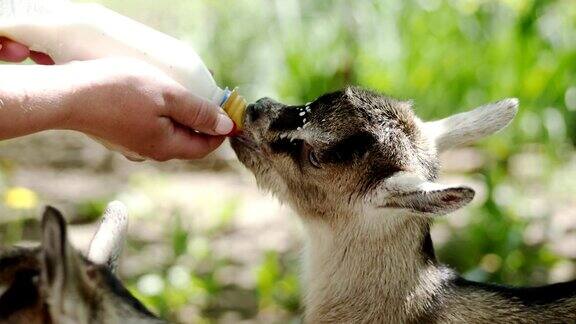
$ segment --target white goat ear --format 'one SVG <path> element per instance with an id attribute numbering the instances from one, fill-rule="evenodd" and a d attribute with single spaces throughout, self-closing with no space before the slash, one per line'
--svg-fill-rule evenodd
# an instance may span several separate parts
<path id="1" fill-rule="evenodd" d="M 424 123 L 423 128 L 425 134 L 435 142 L 438 151 L 441 152 L 453 147 L 467 144 L 485 137 L 502 129 L 509 124 L 517 113 L 519 101 L 515 98 L 510 98 L 482 106 L 470 111 L 454 115 L 450 117 L 436 121 L 428 122 Z"/>
<path id="2" fill-rule="evenodd" d="M 444 185 L 421 180 L 415 177 L 404 177 L 400 176 L 388 183 L 386 187 L 388 193 L 379 207 L 382 208 L 407 209 L 413 212 L 432 215 L 444 215 L 452 212 L 468 204 L 473 198 L 475 194 L 474 190 L 465 186 L 456 186 Z"/>
<path id="3" fill-rule="evenodd" d="M 115 271 L 118 258 L 122 250 L 124 243 L 128 226 L 128 215 L 126 206 L 118 201 L 110 202 L 104 212 L 103 218 L 99 227 L 91 241 L 87 258 L 94 263 L 107 265 L 111 271 Z"/>

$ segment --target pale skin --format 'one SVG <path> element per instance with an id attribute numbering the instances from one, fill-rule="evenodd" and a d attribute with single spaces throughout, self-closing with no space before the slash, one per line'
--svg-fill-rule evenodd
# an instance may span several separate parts
<path id="1" fill-rule="evenodd" d="M 111 58 L 54 65 L 50 57 L 42 53 L 34 52 L 22 45 L 0 37 L 0 60 L 15 63 L 30 58 L 39 65 L 0 65 L 0 141 L 52 129 L 75 130 L 100 139 L 149 159 L 164 161 L 172 159 L 199 159 L 214 151 L 233 130 L 233 123 L 219 107 L 192 94 L 182 86 L 154 67 L 136 60 Z"/>

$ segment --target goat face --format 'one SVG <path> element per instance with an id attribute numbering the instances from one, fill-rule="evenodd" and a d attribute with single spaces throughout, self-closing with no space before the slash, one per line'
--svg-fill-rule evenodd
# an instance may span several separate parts
<path id="1" fill-rule="evenodd" d="M 302 217 L 330 221 L 337 219 L 350 219 L 350 215 L 360 215 L 384 209 L 407 210 L 421 214 L 443 214 L 462 206 L 473 198 L 473 190 L 463 187 L 450 187 L 434 184 L 439 169 L 438 152 L 452 146 L 467 143 L 503 128 L 515 115 L 517 103 L 516 99 L 509 99 L 440 121 L 424 123 L 412 112 L 411 102 L 396 100 L 383 95 L 357 88 L 348 89 L 324 95 L 311 103 L 300 106 L 289 106 L 264 98 L 249 106 L 245 116 L 244 134 L 232 139 L 232 146 L 241 162 L 255 174 L 258 184 L 295 208 Z"/>

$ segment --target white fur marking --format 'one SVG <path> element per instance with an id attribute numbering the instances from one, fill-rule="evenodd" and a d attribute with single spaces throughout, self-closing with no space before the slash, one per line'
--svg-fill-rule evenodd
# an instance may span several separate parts
<path id="1" fill-rule="evenodd" d="M 126 207 L 120 201 L 113 201 L 107 206 L 101 223 L 90 244 L 88 255 L 88 259 L 99 264 L 107 264 L 113 267 L 122 249 L 126 236 L 128 224 L 128 215 Z"/>

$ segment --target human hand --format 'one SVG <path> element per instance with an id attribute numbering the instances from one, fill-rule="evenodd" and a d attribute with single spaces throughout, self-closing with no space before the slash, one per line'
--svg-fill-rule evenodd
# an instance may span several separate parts
<path id="1" fill-rule="evenodd" d="M 140 61 L 130 59 L 108 58 L 89 61 L 75 62 L 61 66 L 66 71 L 62 73 L 71 80 L 71 99 L 67 105 L 65 116 L 59 128 L 73 129 L 87 134 L 119 147 L 126 151 L 159 161 L 174 159 L 194 159 L 201 158 L 216 149 L 233 129 L 233 123 L 221 108 L 192 94 L 181 85 L 156 68 Z"/>
<path id="2" fill-rule="evenodd" d="M 218 147 L 233 127 L 233 123 L 220 108 L 190 93 L 186 89 L 159 70 L 142 62 L 126 59 L 103 59 L 93 61 L 77 62 L 48 68 L 49 71 L 14 70 L 9 80 L 5 80 L 12 87 L 26 89 L 29 94 L 34 96 L 34 104 L 38 109 L 33 118 L 27 120 L 28 125 L 11 125 L 12 130 L 5 129 L 1 137 L 7 138 L 49 128 L 65 128 L 78 130 L 94 137 L 110 148 L 120 151 L 131 160 L 142 160 L 142 157 L 162 161 L 178 158 L 183 159 L 201 158 Z M 0 61 L 19 62 L 29 57 L 39 64 L 49 65 L 55 63 L 48 55 L 30 50 L 25 46 L 0 36 Z M 58 109 L 47 109 L 43 106 L 59 106 Z M 65 123 L 53 123 L 65 119 Z M 61 118 L 64 110 L 66 118 Z"/>
<path id="3" fill-rule="evenodd" d="M 28 58 L 32 59 L 35 63 L 46 65 L 51 65 L 55 62 L 46 54 L 30 50 L 29 48 L 23 45 L 4 37 L 0 37 L 0 61 L 13 62 L 21 62 Z"/>

